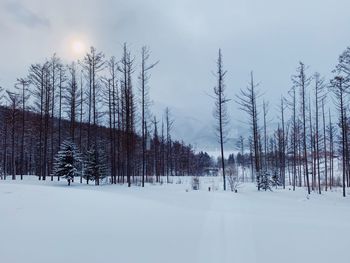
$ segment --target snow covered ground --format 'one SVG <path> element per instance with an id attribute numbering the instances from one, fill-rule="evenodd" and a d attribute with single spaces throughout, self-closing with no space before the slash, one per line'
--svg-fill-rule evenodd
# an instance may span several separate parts
<path id="1" fill-rule="evenodd" d="M 348 252 L 350 233 L 350 198 L 342 198 L 340 190 L 319 195 L 313 194 L 308 198 L 304 188 L 294 192 L 288 190 L 277 190 L 273 192 L 258 192 L 252 183 L 243 185 L 237 194 L 219 191 L 207 192 L 207 186 L 216 187 L 221 183 L 213 178 L 204 178 L 201 191 L 191 191 L 189 181 L 182 179 L 183 184 L 159 185 L 148 185 L 144 188 L 134 187 L 104 185 L 99 187 L 82 185 L 75 183 L 69 188 L 65 182 L 40 182 L 33 178 L 27 178 L 23 181 L 0 181 L 0 263 L 72 263 L 113 262 L 130 263 L 137 262 L 148 263 L 213 262 L 262 263 L 349 262 Z"/>

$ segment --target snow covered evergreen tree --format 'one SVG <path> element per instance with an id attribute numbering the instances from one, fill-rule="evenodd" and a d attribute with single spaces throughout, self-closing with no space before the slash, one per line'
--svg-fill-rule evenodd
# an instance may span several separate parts
<path id="1" fill-rule="evenodd" d="M 57 154 L 55 160 L 53 174 L 55 176 L 67 179 L 68 183 L 69 186 L 73 180 L 75 176 L 79 176 L 81 172 L 79 168 L 81 164 L 81 155 L 75 144 L 71 141 L 70 140 L 66 140 L 61 144 L 60 149 Z"/>
<path id="2" fill-rule="evenodd" d="M 279 174 L 277 170 L 274 170 L 273 173 L 271 180 L 272 180 L 272 186 L 276 187 L 277 189 L 277 187 L 282 185 L 282 182 Z"/>
<path id="3" fill-rule="evenodd" d="M 272 190 L 271 186 L 273 185 L 273 181 L 269 172 L 265 171 L 261 171 L 257 179 L 258 185 L 258 189 L 262 189 L 266 191 L 268 190 L 272 191 Z"/>
<path id="4" fill-rule="evenodd" d="M 96 181 L 95 182 L 95 184 L 98 185 L 100 184 L 100 180 L 106 177 L 108 172 L 106 163 L 107 164 L 105 156 L 104 156 L 102 151 L 96 150 L 96 147 L 92 147 L 91 149 L 87 151 L 85 157 L 84 174 L 83 176 L 87 183 L 88 184 L 90 180 Z"/>

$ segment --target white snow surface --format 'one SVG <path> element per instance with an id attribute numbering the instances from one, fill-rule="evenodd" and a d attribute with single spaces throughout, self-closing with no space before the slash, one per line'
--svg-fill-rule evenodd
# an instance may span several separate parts
<path id="1" fill-rule="evenodd" d="M 319 195 L 313 193 L 308 197 L 304 188 L 296 191 L 278 189 L 271 192 L 258 192 L 253 184 L 243 184 L 237 193 L 218 191 L 208 192 L 208 186 L 215 188 L 221 185 L 219 178 L 202 178 L 200 191 L 191 191 L 189 180 L 182 178 L 182 184 L 147 185 L 143 188 L 134 186 L 128 189 L 125 185 L 81 185 L 75 182 L 69 188 L 65 181 L 57 182 L 41 182 L 29 176 L 22 181 L 0 180 L 0 263 L 104 263 L 111 262 L 132 263 L 136 262 L 149 263 L 211 262 L 244 263 L 263 262 L 270 263 L 303 263 L 350 262 L 348 254 L 350 231 L 350 198 L 342 198 L 340 190 Z"/>

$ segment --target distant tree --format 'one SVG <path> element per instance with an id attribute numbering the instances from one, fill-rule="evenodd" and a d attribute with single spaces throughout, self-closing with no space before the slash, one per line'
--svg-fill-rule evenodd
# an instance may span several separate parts
<path id="1" fill-rule="evenodd" d="M 237 155 L 237 164 L 241 166 L 242 171 L 242 175 L 243 183 L 245 180 L 245 157 L 244 159 L 245 144 L 244 137 L 242 136 L 240 136 L 236 144 L 236 149 L 240 152 Z"/>
<path id="2" fill-rule="evenodd" d="M 239 178 L 238 171 L 237 167 L 235 163 L 233 163 L 233 164 L 227 167 L 227 180 L 231 191 L 233 192 L 237 192 L 240 184 Z"/>
<path id="3" fill-rule="evenodd" d="M 236 162 L 235 163 L 235 159 L 234 154 L 229 154 L 227 161 L 227 165 L 230 166 L 234 166 Z"/>

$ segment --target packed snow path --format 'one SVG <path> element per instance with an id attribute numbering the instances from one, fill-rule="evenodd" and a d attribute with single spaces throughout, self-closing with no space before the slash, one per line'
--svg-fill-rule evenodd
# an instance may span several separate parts
<path id="1" fill-rule="evenodd" d="M 63 182 L 39 182 L 30 180 L 22 182 L 0 181 L 0 262 L 13 263 L 49 263 L 135 262 L 166 263 L 195 262 L 201 263 L 212 262 L 240 262 L 244 263 L 259 262 L 277 263 L 314 262 L 347 262 L 348 240 L 350 236 L 350 198 L 342 198 L 340 192 L 321 195 L 313 194 L 308 199 L 304 190 L 292 191 L 257 192 L 253 185 L 243 186 L 237 194 L 229 192 L 209 192 L 204 190 L 196 191 L 185 191 L 189 184 L 178 184 L 128 188 L 124 186 L 84 186 L 76 183 L 69 187 Z"/>

